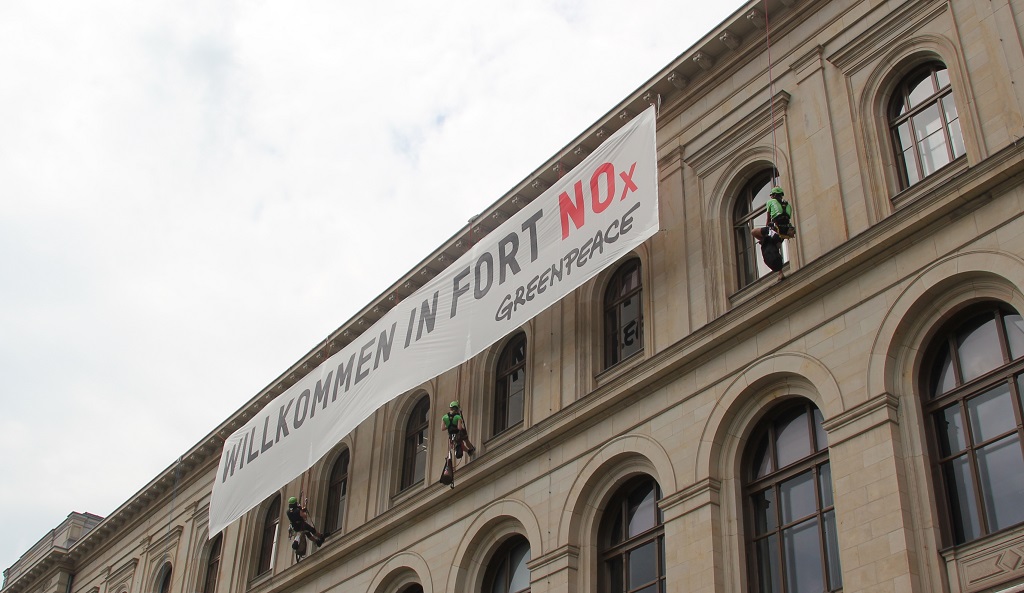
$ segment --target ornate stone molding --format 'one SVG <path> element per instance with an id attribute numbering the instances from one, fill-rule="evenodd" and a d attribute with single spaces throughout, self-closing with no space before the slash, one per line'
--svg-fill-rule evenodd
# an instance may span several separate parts
<path id="1" fill-rule="evenodd" d="M 889 393 L 884 393 L 852 408 L 844 413 L 823 422 L 823 427 L 828 434 L 829 446 L 834 446 L 884 424 L 889 423 L 898 424 L 898 414 L 899 398 Z"/>
<path id="2" fill-rule="evenodd" d="M 577 570 L 579 565 L 580 548 L 576 546 L 569 544 L 553 550 L 545 555 L 530 560 L 527 564 L 531 574 L 531 580 L 536 581 L 565 570 Z"/>
<path id="3" fill-rule="evenodd" d="M 659 505 L 665 516 L 666 522 L 686 515 L 709 505 L 718 505 L 720 501 L 721 481 L 711 478 L 707 478 L 661 500 Z"/>
<path id="4" fill-rule="evenodd" d="M 1024 577 L 1024 533 L 1018 531 L 1002 538 L 986 538 L 980 545 L 968 545 L 969 551 L 964 553 L 963 547 L 947 554 L 947 561 L 953 562 L 960 585 L 960 590 L 966 593 L 994 590 L 998 585 L 1019 580 Z M 1015 587 L 1007 591 L 1016 591 Z"/>

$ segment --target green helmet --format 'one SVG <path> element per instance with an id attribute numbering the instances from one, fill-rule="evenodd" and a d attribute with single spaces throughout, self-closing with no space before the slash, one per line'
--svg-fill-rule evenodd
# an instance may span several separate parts
<path id="1" fill-rule="evenodd" d="M 778 186 L 776 186 L 771 189 L 769 193 L 773 196 L 778 195 L 784 195 L 784 192 L 782 188 Z"/>
<path id="2" fill-rule="evenodd" d="M 293 506 L 297 505 L 298 501 L 297 497 L 291 496 L 288 500 L 288 504 L 289 506 Z"/>
<path id="3" fill-rule="evenodd" d="M 452 408 L 459 408 L 460 406 L 458 401 L 457 400 L 451 402 L 449 407 Z"/>

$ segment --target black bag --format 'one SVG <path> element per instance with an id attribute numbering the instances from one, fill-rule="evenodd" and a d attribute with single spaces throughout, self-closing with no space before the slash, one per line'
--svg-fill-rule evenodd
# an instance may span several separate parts
<path id="1" fill-rule="evenodd" d="M 452 485 L 454 481 L 454 469 L 452 464 L 451 458 L 449 454 L 443 469 L 440 477 L 439 482 L 444 485 Z"/>
<path id="2" fill-rule="evenodd" d="M 784 262 L 781 248 L 783 240 L 779 237 L 766 238 L 761 241 L 761 248 L 762 258 L 765 264 L 772 270 L 778 272 L 784 267 Z"/>

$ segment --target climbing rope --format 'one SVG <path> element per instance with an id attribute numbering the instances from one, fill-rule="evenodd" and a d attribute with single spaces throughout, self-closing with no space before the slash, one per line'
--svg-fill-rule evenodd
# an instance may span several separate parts
<path id="1" fill-rule="evenodd" d="M 777 155 L 777 145 L 775 125 L 774 106 L 774 80 L 772 72 L 771 44 L 770 39 L 770 30 L 768 12 L 768 0 L 764 0 L 764 12 L 766 36 L 766 42 L 768 65 L 770 119 L 770 124 L 772 136 L 772 164 L 773 170 L 772 175 L 774 187 L 780 185 L 777 164 L 778 160 Z"/>

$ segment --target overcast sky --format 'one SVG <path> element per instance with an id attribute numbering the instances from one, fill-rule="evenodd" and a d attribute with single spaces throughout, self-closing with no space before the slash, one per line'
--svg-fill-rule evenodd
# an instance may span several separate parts
<path id="1" fill-rule="evenodd" d="M 8 567 L 72 511 L 109 514 L 377 295 L 738 8 L 741 2 L 549 0 L 416 2 L 161 0 L 8 0 L 0 3 L 0 483 L 0 568 Z"/>

